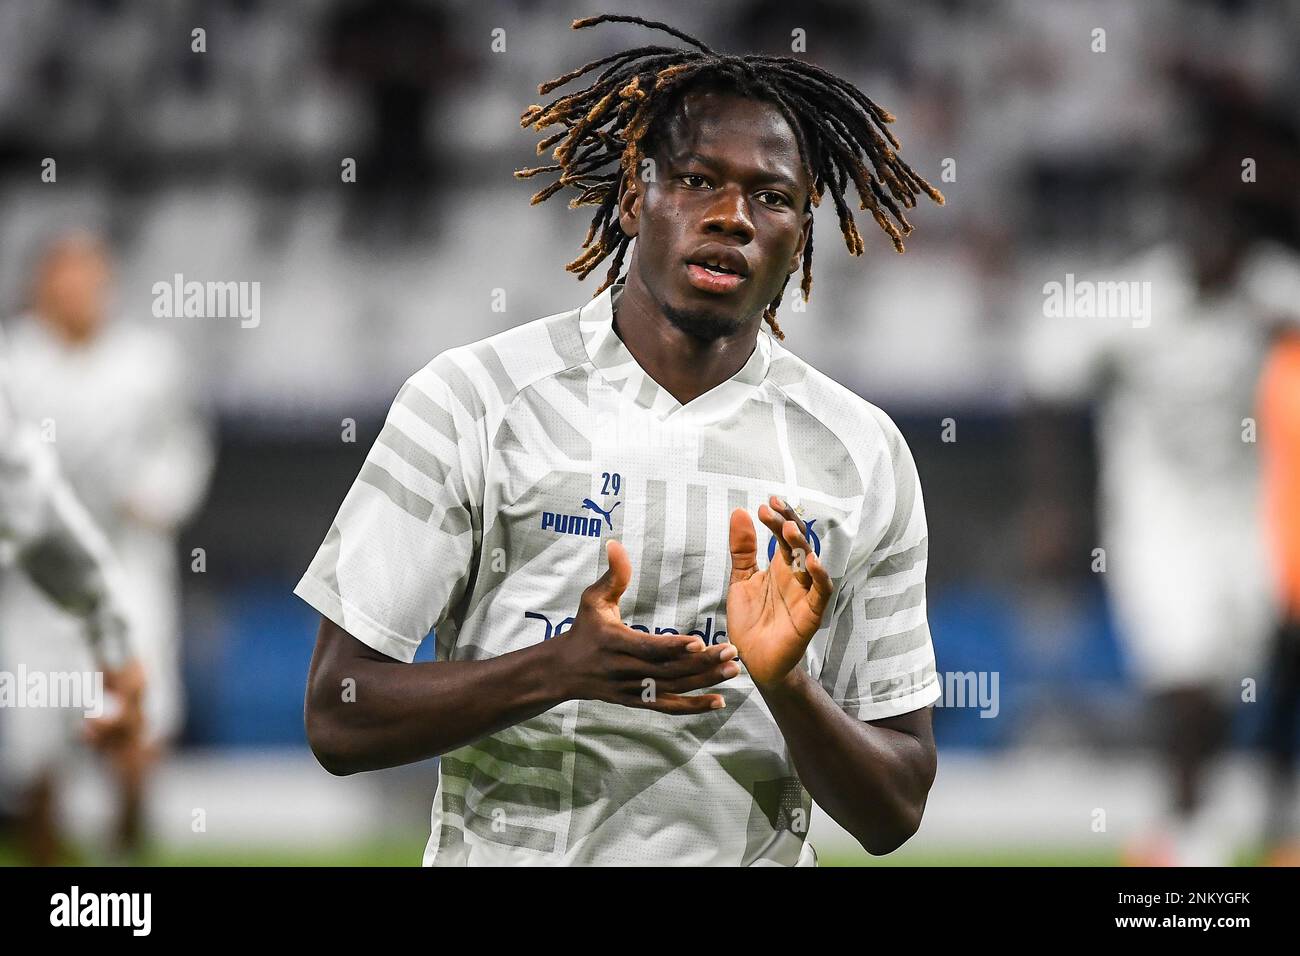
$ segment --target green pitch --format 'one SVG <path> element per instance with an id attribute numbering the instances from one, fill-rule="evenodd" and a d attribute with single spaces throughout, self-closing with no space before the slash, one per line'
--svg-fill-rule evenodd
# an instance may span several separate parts
<path id="1" fill-rule="evenodd" d="M 344 845 L 314 851 L 294 848 L 219 846 L 209 849 L 178 850 L 156 849 L 137 861 L 140 865 L 194 867 L 262 866 L 314 867 L 319 866 L 363 867 L 420 866 L 426 835 L 414 834 L 409 837 Z M 938 848 L 926 847 L 877 858 L 864 853 L 820 853 L 820 865 L 830 867 L 881 866 L 1045 867 L 1056 866 L 1118 866 L 1119 854 L 1110 850 L 1074 847 L 1044 848 Z M 0 839 L 0 866 L 20 866 L 20 858 L 12 839 Z M 99 862 L 93 854 L 72 847 L 63 860 L 66 865 L 95 865 Z M 1242 851 L 1235 861 L 1237 865 L 1254 865 L 1259 855 L 1253 851 Z"/>

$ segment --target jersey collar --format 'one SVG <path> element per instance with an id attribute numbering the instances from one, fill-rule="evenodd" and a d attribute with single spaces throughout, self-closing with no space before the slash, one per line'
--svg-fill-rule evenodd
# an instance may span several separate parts
<path id="1" fill-rule="evenodd" d="M 626 285 L 620 279 L 580 309 L 580 331 L 589 358 L 604 380 L 626 398 L 664 420 L 686 409 L 693 420 L 700 416 L 721 417 L 733 410 L 750 397 L 766 377 L 771 360 L 771 338 L 765 329 L 761 329 L 751 356 L 736 374 L 683 406 L 641 367 L 613 328 L 613 313 Z"/>

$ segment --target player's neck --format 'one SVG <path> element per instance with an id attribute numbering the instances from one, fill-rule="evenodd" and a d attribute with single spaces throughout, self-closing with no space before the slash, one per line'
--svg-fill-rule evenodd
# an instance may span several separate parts
<path id="1" fill-rule="evenodd" d="M 50 336 L 61 346 L 65 348 L 82 348 L 88 346 L 95 339 L 97 329 L 72 322 L 64 322 L 45 313 L 37 313 L 38 320 Z"/>
<path id="2" fill-rule="evenodd" d="M 627 278 L 614 315 L 614 328 L 635 360 L 650 377 L 683 405 L 736 375 L 749 359 L 755 347 L 759 328 L 759 322 L 747 322 L 736 334 L 705 341 L 672 324 L 634 270 Z"/>

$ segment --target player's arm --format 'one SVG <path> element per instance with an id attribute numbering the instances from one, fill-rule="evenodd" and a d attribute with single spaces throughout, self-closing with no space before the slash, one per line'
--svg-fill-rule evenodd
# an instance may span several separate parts
<path id="1" fill-rule="evenodd" d="M 754 527 L 744 510 L 733 512 L 731 531 L 733 573 L 728 598 L 728 624 L 751 676 L 783 734 L 801 782 L 818 803 L 874 856 L 893 852 L 917 831 L 938 764 L 929 707 L 885 719 L 864 721 L 844 710 L 801 664 L 807 644 L 820 625 L 833 590 L 830 576 L 806 538 L 806 527 L 788 504 L 774 498 L 757 513 L 781 546 L 766 572 L 757 569 Z"/>
<path id="2" fill-rule="evenodd" d="M 93 742 L 106 745 L 134 736 L 142 727 L 143 670 L 132 657 L 109 544 L 60 475 L 52 454 L 29 429 L 23 428 L 11 412 L 0 381 L 0 539 L 8 542 L 15 552 L 17 563 L 34 583 L 52 602 L 85 620 L 86 636 L 109 689 L 118 694 L 123 705 L 116 715 L 91 721 L 87 730 Z"/>
<path id="3" fill-rule="evenodd" d="M 937 755 L 932 730 L 932 706 L 877 721 L 862 721 L 845 712 L 806 671 L 796 667 L 782 684 L 759 688 L 783 734 L 802 783 L 820 807 L 852 834 L 867 851 L 877 856 L 894 851 L 918 830 L 937 767 Z"/>
<path id="4" fill-rule="evenodd" d="M 607 547 L 609 567 L 603 576 L 584 591 L 573 625 L 560 636 L 517 651 L 484 660 L 404 663 L 371 648 L 325 616 L 322 620 L 308 678 L 305 713 L 308 741 L 324 769 L 340 775 L 395 766 L 435 757 L 537 715 L 569 699 L 595 699 L 672 714 L 697 714 L 724 705 L 719 694 L 686 695 L 690 691 L 713 686 L 739 673 L 735 648 L 725 642 L 708 648 L 698 636 L 645 634 L 623 625 L 617 604 L 631 577 L 631 565 L 623 545 L 611 540 Z"/>

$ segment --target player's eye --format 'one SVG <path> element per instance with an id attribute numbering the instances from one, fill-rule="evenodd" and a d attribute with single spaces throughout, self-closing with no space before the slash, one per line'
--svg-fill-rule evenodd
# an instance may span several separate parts
<path id="1" fill-rule="evenodd" d="M 759 194 L 760 201 L 770 206 L 779 207 L 791 205 L 785 196 L 777 192 L 767 190 Z"/>
<path id="2" fill-rule="evenodd" d="M 704 176 L 697 174 L 684 174 L 679 177 L 683 184 L 690 188 L 701 188 L 708 184 Z"/>

